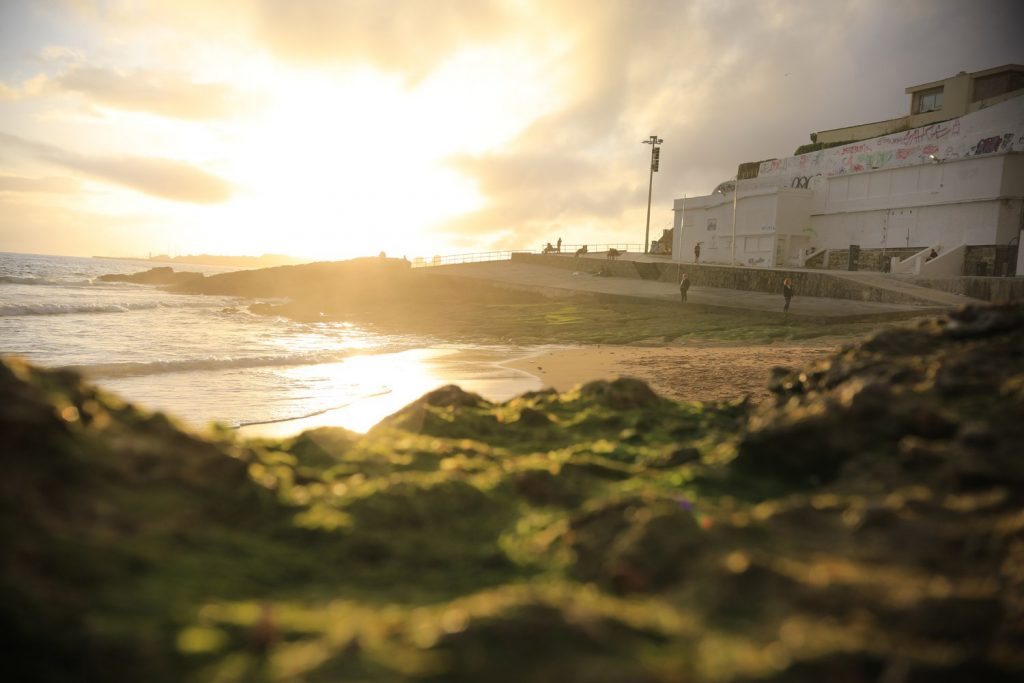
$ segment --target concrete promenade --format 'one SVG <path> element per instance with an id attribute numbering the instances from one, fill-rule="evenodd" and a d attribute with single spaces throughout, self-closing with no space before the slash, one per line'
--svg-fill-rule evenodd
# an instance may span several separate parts
<path id="1" fill-rule="evenodd" d="M 593 260 L 581 262 L 581 270 L 548 266 L 510 261 L 501 261 L 434 267 L 420 271 L 426 275 L 456 277 L 502 284 L 511 288 L 535 291 L 555 296 L 586 294 L 616 298 L 660 301 L 680 305 L 678 287 L 675 283 L 626 277 L 597 276 L 593 272 Z M 818 297 L 801 297 L 798 292 L 791 304 L 790 315 L 801 318 L 839 320 L 860 320 L 911 317 L 943 310 L 958 302 L 973 301 L 965 297 L 927 304 L 886 303 Z M 700 308 L 752 312 L 782 315 L 783 301 L 781 294 L 695 286 L 690 288 L 687 305 Z M 644 255 L 629 255 L 638 260 L 658 258 Z M 572 256 L 552 256 L 560 259 Z"/>

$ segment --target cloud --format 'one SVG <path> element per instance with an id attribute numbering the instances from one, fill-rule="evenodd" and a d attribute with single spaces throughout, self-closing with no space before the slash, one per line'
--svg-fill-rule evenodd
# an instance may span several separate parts
<path id="1" fill-rule="evenodd" d="M 584 14 L 573 0 L 548 0 L 542 10 L 547 33 L 567 36 L 571 43 L 552 70 L 567 74 L 561 107 L 529 124 L 501 153 L 452 158 L 451 165 L 475 181 L 488 204 L 481 210 L 452 220 L 443 227 L 454 236 L 498 234 L 495 246 L 513 244 L 516 237 L 546 241 L 558 232 L 574 241 L 611 241 L 613 235 L 643 234 L 650 147 L 639 143 L 653 133 L 664 138 L 660 173 L 655 175 L 650 234 L 656 237 L 670 216 L 673 198 L 710 192 L 718 182 L 732 177 L 741 162 L 791 155 L 812 131 L 892 117 L 904 113 L 906 86 L 1013 61 L 1019 52 L 1011 18 L 1024 14 L 1011 3 L 989 0 L 974 9 L 946 0 L 888 5 L 876 1 L 847 0 L 825 3 L 766 0 L 757 3 L 666 0 L 589 3 Z M 955 40 L 935 40 L 936 35 L 956 35 Z"/>
<path id="2" fill-rule="evenodd" d="M 468 44 L 485 42 L 503 32 L 513 15 L 509 3 L 495 0 L 380 0 L 309 0 L 302 2 L 281 2 L 277 0 L 261 0 L 256 3 L 255 38 L 283 59 L 310 62 L 363 61 L 388 71 L 400 71 L 415 75 L 425 74 L 446 57 Z"/>
<path id="3" fill-rule="evenodd" d="M 0 192 L 69 194 L 77 191 L 81 185 L 76 179 L 63 177 L 29 178 L 14 176 L 0 176 Z"/>
<path id="4" fill-rule="evenodd" d="M 28 140 L 12 135 L 0 133 L 0 149 L 5 147 L 64 168 L 75 170 L 92 177 L 135 190 L 151 196 L 182 202 L 201 204 L 214 204 L 226 201 L 232 195 L 232 187 L 227 181 L 182 161 L 153 157 L 129 156 L 106 157 L 77 154 L 54 146 Z"/>
<path id="5" fill-rule="evenodd" d="M 239 110 L 244 98 L 227 85 L 212 83 L 196 83 L 174 73 L 151 70 L 119 71 L 88 66 L 76 66 L 50 80 L 50 86 L 54 89 L 76 92 L 101 105 L 122 110 L 151 113 L 177 119 L 198 120 L 224 118 Z"/>
<path id="6" fill-rule="evenodd" d="M 0 195 L 0 243 L 9 251 L 29 253 L 76 254 L 104 254 L 120 256 L 138 255 L 154 248 L 152 235 L 139 229 L 139 225 L 153 225 L 159 222 L 159 217 L 132 214 L 124 215 L 101 213 L 73 209 L 51 203 L 39 204 L 21 200 L 11 201 Z"/>

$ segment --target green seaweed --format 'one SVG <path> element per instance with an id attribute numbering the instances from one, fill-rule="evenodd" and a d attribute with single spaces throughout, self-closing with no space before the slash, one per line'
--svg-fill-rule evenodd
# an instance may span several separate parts
<path id="1" fill-rule="evenodd" d="M 228 430 L 189 434 L 169 418 L 134 407 L 68 373 L 42 370 L 9 358 L 0 365 L 0 422 L 5 444 L 0 482 L 0 616 L 7 673 L 13 680 L 150 681 L 558 681 L 1017 681 L 1024 673 L 1024 463 L 1024 309 L 968 309 L 914 327 L 890 329 L 809 367 L 773 374 L 771 401 L 680 404 L 661 398 L 636 379 L 589 383 L 566 393 L 537 392 L 495 404 L 451 386 L 430 393 L 362 435 L 326 427 L 278 442 L 239 440 Z M 576 324 L 573 310 L 562 310 L 563 325 Z"/>

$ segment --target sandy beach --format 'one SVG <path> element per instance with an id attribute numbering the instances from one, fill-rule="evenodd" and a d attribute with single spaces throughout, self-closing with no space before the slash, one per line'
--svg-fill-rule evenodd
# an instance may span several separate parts
<path id="1" fill-rule="evenodd" d="M 338 372 L 348 376 L 381 378 L 383 387 L 347 405 L 333 406 L 312 415 L 278 422 L 243 425 L 238 431 L 244 437 L 283 438 L 316 427 L 339 426 L 363 433 L 379 421 L 429 391 L 446 384 L 456 384 L 491 401 L 503 401 L 527 391 L 550 387 L 563 391 L 592 380 L 629 376 L 645 380 L 661 395 L 679 401 L 713 401 L 734 399 L 748 395 L 756 401 L 768 396 L 767 383 L 772 366 L 798 367 L 835 351 L 840 343 L 830 340 L 768 344 L 717 344 L 705 342 L 665 347 L 606 345 L 526 348 L 518 347 L 438 347 L 394 353 L 357 356 L 338 364 Z"/>
<path id="2" fill-rule="evenodd" d="M 816 340 L 803 343 L 797 342 L 731 345 L 696 343 L 683 346 L 655 347 L 603 345 L 559 348 L 541 351 L 533 355 L 508 361 L 505 366 L 534 374 L 544 385 L 563 391 L 583 382 L 620 376 L 631 376 L 646 380 L 660 395 L 682 401 L 698 400 L 703 401 L 727 400 L 748 395 L 755 401 L 768 396 L 767 384 L 771 367 L 798 367 L 837 350 L 840 344 L 829 340 Z"/>

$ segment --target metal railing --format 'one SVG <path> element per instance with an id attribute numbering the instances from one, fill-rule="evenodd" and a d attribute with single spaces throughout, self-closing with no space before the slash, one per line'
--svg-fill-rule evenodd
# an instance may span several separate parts
<path id="1" fill-rule="evenodd" d="M 532 253 L 542 253 L 566 254 L 573 255 L 582 247 L 586 245 L 588 254 L 595 254 L 604 253 L 613 248 L 621 252 L 643 253 L 643 245 L 639 244 L 627 244 L 623 243 L 619 244 L 563 244 L 560 251 L 553 251 L 545 252 L 545 247 Z"/>
<path id="2" fill-rule="evenodd" d="M 432 257 L 416 257 L 412 262 L 412 268 L 432 267 L 436 266 L 511 260 L 513 253 L 536 253 L 531 250 L 507 250 L 505 251 L 495 251 L 448 255 L 436 255 Z"/>
<path id="3" fill-rule="evenodd" d="M 415 257 L 411 263 L 411 268 L 420 268 L 449 265 L 511 260 L 513 254 L 551 254 L 574 255 L 581 247 L 586 246 L 588 254 L 604 254 L 610 249 L 616 249 L 621 252 L 643 253 L 643 245 L 621 243 L 619 244 L 590 244 L 586 245 L 576 244 L 562 244 L 561 251 L 546 251 L 546 246 L 536 250 L 509 250 L 447 255 L 437 255 L 430 257 Z"/>

